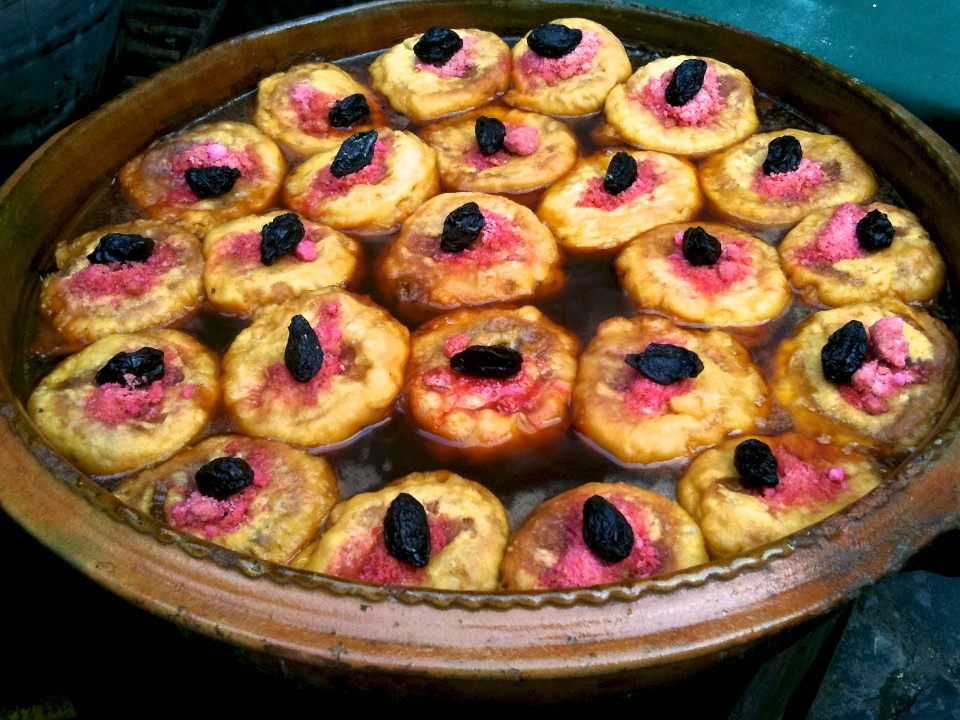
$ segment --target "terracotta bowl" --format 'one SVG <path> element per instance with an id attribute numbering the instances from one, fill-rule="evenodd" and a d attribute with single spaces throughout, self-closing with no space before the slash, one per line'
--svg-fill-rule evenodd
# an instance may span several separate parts
<path id="1" fill-rule="evenodd" d="M 631 586 L 527 595 L 458 594 L 366 586 L 288 570 L 235 555 L 173 531 L 118 504 L 114 497 L 71 468 L 46 446 L 24 414 L 21 365 L 38 283 L 38 267 L 50 254 L 50 242 L 90 200 L 105 192 L 121 164 L 154 139 L 254 88 L 263 76 L 309 58 L 336 59 L 385 48 L 430 26 L 481 27 L 511 37 L 557 17 L 586 16 L 606 25 L 629 46 L 712 56 L 744 70 L 757 86 L 849 138 L 879 173 L 886 176 L 940 244 L 956 288 L 960 248 L 960 157 L 940 138 L 891 100 L 807 54 L 734 28 L 631 4 L 489 0 L 435 0 L 360 6 L 281 26 L 223 43 L 148 80 L 69 129 L 0 189 L 0 353 L 2 357 L 0 445 L 0 501 L 4 510 L 44 544 L 108 590 L 181 627 L 236 645 L 263 667 L 318 685 L 504 699 L 570 698 L 643 687 L 698 670 L 771 642 L 850 599 L 865 585 L 899 568 L 913 553 L 960 519 L 960 458 L 958 397 L 954 396 L 936 433 L 878 491 L 818 526 L 734 560 Z"/>

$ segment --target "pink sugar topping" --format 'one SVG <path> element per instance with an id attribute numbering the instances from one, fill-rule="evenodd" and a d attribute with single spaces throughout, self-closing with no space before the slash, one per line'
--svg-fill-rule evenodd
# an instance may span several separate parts
<path id="1" fill-rule="evenodd" d="M 555 565 L 540 575 L 539 582 L 541 587 L 555 589 L 582 587 L 649 577 L 655 573 L 661 565 L 659 554 L 649 538 L 645 511 L 615 496 L 605 497 L 623 514 L 634 531 L 635 543 L 630 555 L 620 562 L 612 563 L 598 558 L 583 540 L 583 505 L 579 504 L 571 509 L 565 523 L 564 546 Z"/>
<path id="2" fill-rule="evenodd" d="M 445 356 L 449 359 L 454 355 L 466 349 L 470 344 L 470 336 L 464 332 L 450 337 L 445 340 L 443 344 L 443 351 Z"/>
<path id="3" fill-rule="evenodd" d="M 311 188 L 315 194 L 316 201 L 333 196 L 346 196 L 355 185 L 373 185 L 379 183 L 386 173 L 386 162 L 390 149 L 386 140 L 378 139 L 375 144 L 372 160 L 368 165 L 357 172 L 349 174 L 339 178 L 333 175 L 329 165 L 324 166 L 316 175 L 311 184 Z"/>
<path id="4" fill-rule="evenodd" d="M 262 238 L 262 232 L 237 233 L 231 236 L 227 242 L 223 243 L 218 254 L 218 259 L 222 261 L 234 260 L 240 265 L 248 267 L 262 266 L 260 249 Z M 307 227 L 303 240 L 297 245 L 292 254 L 283 257 L 295 257 L 301 261 L 308 262 L 316 260 L 316 241 L 313 236 L 313 231 Z M 284 258 L 279 258 L 276 262 L 282 262 Z"/>
<path id="5" fill-rule="evenodd" d="M 241 171 L 241 179 L 251 180 L 256 178 L 262 173 L 255 151 L 250 145 L 240 151 L 218 142 L 213 142 L 190 147 L 172 157 L 169 162 L 171 174 L 169 181 L 170 190 L 166 199 L 167 203 L 182 204 L 192 204 L 200 201 L 187 184 L 184 175 L 185 171 L 192 168 L 215 167 L 230 167 Z"/>
<path id="6" fill-rule="evenodd" d="M 90 264 L 68 278 L 67 285 L 70 291 L 86 298 L 108 296 L 141 297 L 156 287 L 159 277 L 176 266 L 180 260 L 180 254 L 176 248 L 165 242 L 156 242 L 151 257 L 143 262 L 119 262 L 100 264 Z"/>
<path id="7" fill-rule="evenodd" d="M 380 584 L 405 585 L 420 585 L 426 580 L 426 569 L 412 566 L 393 557 L 386 549 L 382 524 L 375 529 L 374 535 L 364 542 L 354 542 L 340 548 L 329 568 L 330 573 L 340 577 Z M 441 551 L 455 538 L 457 533 L 454 524 L 444 516 L 431 514 L 428 507 L 427 520 L 430 531 L 430 548 L 431 558 Z"/>
<path id="8" fill-rule="evenodd" d="M 533 84 L 541 83 L 552 86 L 563 80 L 569 79 L 590 69 L 602 43 L 600 36 L 595 32 L 584 32 L 580 43 L 569 53 L 559 58 L 549 58 L 543 57 L 529 49 L 519 58 L 519 69 L 524 77 Z"/>
<path id="9" fill-rule="evenodd" d="M 868 254 L 860 246 L 856 236 L 856 225 L 867 213 L 857 205 L 852 203 L 845 203 L 836 208 L 832 216 L 818 232 L 814 241 L 798 250 L 796 256 L 800 263 L 806 266 L 835 263 L 844 260 L 862 257 Z"/>
<path id="10" fill-rule="evenodd" d="M 833 466 L 819 470 L 790 452 L 782 446 L 773 447 L 773 453 L 777 460 L 779 483 L 776 487 L 753 491 L 774 512 L 787 508 L 802 506 L 814 511 L 821 505 L 832 501 L 842 493 L 848 489 L 847 474 L 843 467 Z"/>
<path id="11" fill-rule="evenodd" d="M 644 419 L 662 415 L 668 410 L 670 399 L 690 392 L 693 386 L 693 380 L 689 378 L 666 385 L 661 385 L 638 373 L 634 373 L 635 377 L 631 379 L 624 394 L 624 408 L 627 413 L 636 417 Z"/>
<path id="12" fill-rule="evenodd" d="M 325 93 L 308 83 L 298 83 L 290 90 L 289 98 L 298 118 L 300 129 L 307 133 L 317 135 L 324 135 L 331 130 L 328 117 L 330 108 L 340 99 L 330 94 Z"/>
<path id="13" fill-rule="evenodd" d="M 653 195 L 660 181 L 660 177 L 656 170 L 656 163 L 644 160 L 638 163 L 637 177 L 633 184 L 625 190 L 615 195 L 608 192 L 604 186 L 604 177 L 594 177 L 587 180 L 586 187 L 576 204 L 580 207 L 590 207 L 607 211 L 611 211 L 630 203 L 640 195 Z"/>
<path id="14" fill-rule="evenodd" d="M 128 421 L 135 420 L 147 422 L 156 422 L 163 419 L 166 388 L 181 385 L 184 375 L 179 356 L 168 348 L 163 348 L 164 358 L 164 374 L 159 380 L 146 384 L 139 384 L 139 378 L 133 375 L 125 375 L 125 383 L 108 383 L 101 385 L 94 385 L 84 404 L 84 416 L 110 426 L 115 426 Z M 195 390 L 194 385 L 183 385 L 180 389 L 180 397 L 189 397 L 183 390 L 188 389 L 191 396 Z"/>
<path id="15" fill-rule="evenodd" d="M 667 259 L 674 274 L 691 284 L 700 292 L 706 294 L 714 294 L 726 291 L 731 287 L 751 274 L 753 260 L 748 251 L 750 241 L 743 238 L 717 238 L 721 245 L 721 255 L 717 262 L 712 265 L 696 266 L 690 264 L 682 254 L 683 232 L 675 234 L 676 249 Z"/>
<path id="16" fill-rule="evenodd" d="M 440 248 L 439 238 L 423 238 L 426 251 L 433 260 L 457 266 L 466 265 L 477 268 L 486 269 L 507 261 L 523 260 L 527 255 L 529 249 L 525 242 L 518 225 L 509 218 L 487 210 L 481 210 L 485 223 L 479 237 L 466 249 L 461 252 L 446 252 Z"/>
<path id="17" fill-rule="evenodd" d="M 865 361 L 852 377 L 850 383 L 837 387 L 841 397 L 849 404 L 870 415 L 880 415 L 889 411 L 887 400 L 892 397 L 901 389 L 924 381 L 923 367 L 916 365 L 908 366 L 909 342 L 903 333 L 903 321 L 896 317 L 885 317 L 875 322 L 868 331 L 868 353 Z"/>
<path id="18" fill-rule="evenodd" d="M 194 490 L 183 500 L 172 507 L 169 512 L 171 524 L 178 529 L 208 538 L 216 537 L 234 532 L 252 519 L 248 514 L 251 502 L 270 481 L 271 462 L 267 451 L 258 447 L 243 458 L 250 466 L 254 473 L 253 482 L 241 491 L 230 497 L 221 500 L 201 494 L 198 490 Z M 238 451 L 228 449 L 236 444 L 232 443 L 225 449 L 230 456 Z"/>
<path id="19" fill-rule="evenodd" d="M 454 410 L 474 410 L 491 409 L 505 415 L 521 412 L 528 412 L 534 408 L 540 395 L 541 384 L 533 367 L 538 363 L 535 359 L 524 357 L 520 371 L 510 379 L 502 379 L 476 377 L 460 373 L 445 365 L 424 372 L 421 377 L 424 384 L 429 390 L 441 394 L 439 411 L 444 415 Z M 452 338 L 447 341 L 453 347 Z M 449 347 L 445 344 L 445 353 Z"/>
<path id="20" fill-rule="evenodd" d="M 812 161 L 804 157 L 795 171 L 765 175 L 761 167 L 757 169 L 751 188 L 754 192 L 767 198 L 790 200 L 801 200 L 805 198 L 811 189 L 823 183 L 822 163 Z"/>
<path id="21" fill-rule="evenodd" d="M 519 125 L 505 123 L 505 132 L 504 145 L 502 149 L 490 155 L 482 154 L 475 142 L 473 148 L 466 158 L 467 162 L 478 172 L 494 167 L 498 167 L 506 163 L 514 156 L 525 156 L 535 153 L 539 146 L 539 129 L 533 126 Z"/>
<path id="22" fill-rule="evenodd" d="M 688 102 L 680 106 L 670 105 L 665 99 L 665 92 L 674 74 L 674 70 L 669 70 L 658 77 L 651 77 L 641 91 L 632 95 L 631 99 L 637 100 L 654 113 L 664 128 L 697 126 L 701 127 L 709 123 L 712 118 L 726 108 L 727 100 L 721 93 L 719 79 L 714 66 L 708 63 L 702 87 Z"/>
<path id="23" fill-rule="evenodd" d="M 476 61 L 470 56 L 477 41 L 476 37 L 468 35 L 462 38 L 463 46 L 448 60 L 441 64 L 435 64 L 424 62 L 418 58 L 415 59 L 414 68 L 418 71 L 424 71 L 432 73 L 443 79 L 460 78 L 477 67 Z"/>

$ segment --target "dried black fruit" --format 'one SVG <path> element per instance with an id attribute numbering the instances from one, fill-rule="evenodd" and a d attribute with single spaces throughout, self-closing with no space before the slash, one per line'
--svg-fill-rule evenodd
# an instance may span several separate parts
<path id="1" fill-rule="evenodd" d="M 164 359 L 164 354 L 161 350 L 149 347 L 144 347 L 136 351 L 116 353 L 97 373 L 94 379 L 98 385 L 113 383 L 135 387 L 149 384 L 162 378 L 165 370 Z M 128 380 L 127 376 L 132 376 L 132 380 Z"/>
<path id="2" fill-rule="evenodd" d="M 503 147 L 506 131 L 504 123 L 495 118 L 483 116 L 477 118 L 475 125 L 475 136 L 481 153 L 486 156 L 494 154 Z"/>
<path id="3" fill-rule="evenodd" d="M 384 539 L 388 552 L 396 559 L 414 567 L 425 567 L 430 560 L 431 539 L 430 530 L 425 509 L 419 501 L 408 493 L 399 493 L 390 505 L 384 517 Z"/>
<path id="4" fill-rule="evenodd" d="M 458 34 L 449 28 L 435 26 L 428 29 L 415 44 L 413 50 L 416 56 L 423 62 L 440 65 L 448 61 L 463 45 L 463 40 Z"/>
<path id="5" fill-rule="evenodd" d="M 285 348 L 284 359 L 286 367 L 297 381 L 302 383 L 307 382 L 317 375 L 322 366 L 324 356 L 319 339 L 314 329 L 303 316 L 298 314 L 292 317 L 288 329 L 288 340 Z"/>
<path id="6" fill-rule="evenodd" d="M 800 165 L 802 158 L 802 149 L 800 143 L 794 136 L 784 135 L 776 138 L 769 143 L 766 157 L 762 166 L 762 171 L 766 175 L 780 174 L 795 171 Z"/>
<path id="7" fill-rule="evenodd" d="M 369 118 L 371 113 L 366 97 L 361 93 L 356 93 L 345 97 L 335 103 L 328 112 L 328 119 L 332 127 L 339 128 L 349 128 Z"/>
<path id="8" fill-rule="evenodd" d="M 440 239 L 440 247 L 444 252 L 458 253 L 465 250 L 476 241 L 485 226 L 485 219 L 477 203 L 473 202 L 468 202 L 449 213 L 445 219 L 442 233 Z"/>
<path id="9" fill-rule="evenodd" d="M 848 383 L 853 375 L 862 365 L 867 355 L 868 345 L 868 338 L 866 328 L 860 321 L 851 320 L 839 329 L 832 333 L 821 351 L 821 365 L 824 376 L 830 381 L 837 384 Z"/>
<path id="10" fill-rule="evenodd" d="M 450 367 L 458 372 L 476 377 L 500 379 L 508 379 L 520 371 L 523 359 L 521 354 L 512 348 L 502 345 L 489 346 L 483 345 L 472 345 L 464 350 L 450 357 Z"/>
<path id="11" fill-rule="evenodd" d="M 195 474 L 195 481 L 198 491 L 203 495 L 219 500 L 225 500 L 241 491 L 252 483 L 254 479 L 254 472 L 248 463 L 241 458 L 227 456 L 214 459 L 199 468 Z"/>
<path id="12" fill-rule="evenodd" d="M 690 101 L 702 87 L 707 66 L 705 61 L 698 59 L 687 59 L 678 65 L 665 91 L 665 101 L 672 106 L 679 107 Z"/>
<path id="13" fill-rule="evenodd" d="M 119 262 L 144 262 L 151 257 L 155 244 L 153 240 L 138 234 L 114 233 L 109 233 L 101 237 L 94 251 L 86 257 L 91 264 L 103 264 Z"/>
<path id="14" fill-rule="evenodd" d="M 604 188 L 609 194 L 616 195 L 626 190 L 636 181 L 638 170 L 637 162 L 628 152 L 618 151 L 613 156 L 608 165 L 604 180 Z"/>
<path id="15" fill-rule="evenodd" d="M 777 461 L 768 444 L 756 439 L 747 439 L 738 444 L 734 453 L 734 465 L 744 485 L 753 488 L 776 487 L 779 482 Z"/>
<path id="16" fill-rule="evenodd" d="M 529 33 L 527 37 L 528 46 L 538 55 L 549 58 L 560 58 L 574 50 L 580 43 L 582 39 L 582 30 L 575 28 L 569 28 L 563 25 L 551 23 L 547 23 L 536 28 Z"/>
<path id="17" fill-rule="evenodd" d="M 374 130 L 368 130 L 351 135 L 341 145 L 334 160 L 331 165 L 331 172 L 334 177 L 341 177 L 358 172 L 371 163 L 373 157 L 375 145 L 379 134 Z"/>
<path id="18" fill-rule="evenodd" d="M 263 226 L 261 233 L 260 254 L 262 264 L 270 266 L 281 256 L 291 253 L 303 239 L 305 235 L 305 228 L 299 216 L 294 213 L 284 213 Z"/>
<path id="19" fill-rule="evenodd" d="M 864 250 L 873 251 L 885 249 L 891 246 L 895 235 L 895 230 L 887 215 L 878 210 L 873 209 L 856 224 L 856 236 L 859 244 Z"/>
<path id="20" fill-rule="evenodd" d="M 625 359 L 628 364 L 648 378 L 661 385 L 673 384 L 687 378 L 692 378 L 698 376 L 704 368 L 703 364 L 696 353 L 682 347 L 670 344 L 650 343 L 643 352 L 636 354 L 628 354 Z"/>
<path id="21" fill-rule="evenodd" d="M 189 168 L 183 173 L 187 184 L 196 196 L 202 199 L 221 196 L 231 191 L 237 181 L 241 176 L 240 170 L 227 166 L 211 166 L 199 168 Z"/>
<path id="22" fill-rule="evenodd" d="M 684 231 L 682 245 L 682 253 L 685 259 L 693 266 L 706 266 L 715 264 L 720 258 L 722 251 L 721 243 L 714 237 L 699 226 L 689 228 Z"/>
<path id="23" fill-rule="evenodd" d="M 619 562 L 625 559 L 631 554 L 635 541 L 634 531 L 622 513 L 611 503 L 600 495 L 594 495 L 587 499 L 583 507 L 583 537 L 586 544 L 595 555 L 608 562 Z"/>

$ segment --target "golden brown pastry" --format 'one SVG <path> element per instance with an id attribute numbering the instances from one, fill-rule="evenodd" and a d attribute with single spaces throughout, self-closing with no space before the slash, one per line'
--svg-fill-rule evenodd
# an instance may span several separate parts
<path id="1" fill-rule="evenodd" d="M 878 467 L 870 458 L 860 452 L 850 452 L 838 445 L 823 443 L 812 437 L 795 433 L 786 433 L 773 437 L 752 436 L 730 439 L 698 455 L 684 471 L 677 483 L 677 501 L 699 524 L 711 557 L 718 558 L 745 552 L 807 527 L 839 511 L 879 485 L 882 479 Z"/>
<path id="2" fill-rule="evenodd" d="M 208 300 L 218 311 L 240 315 L 249 315 L 260 307 L 280 303 L 310 291 L 335 285 L 350 287 L 356 283 L 363 269 L 363 250 L 358 241 L 330 228 L 281 210 L 237 219 L 215 226 L 205 236 L 203 242 L 204 265 L 203 280 Z"/>
<path id="3" fill-rule="evenodd" d="M 392 108 L 419 124 L 485 104 L 505 91 L 509 85 L 510 49 L 495 33 L 474 29 L 455 29 L 435 27 L 424 33 L 412 36 L 378 56 L 368 68 L 372 86 L 386 97 Z"/>
<path id="4" fill-rule="evenodd" d="M 524 301 L 547 297 L 559 291 L 564 280 L 562 261 L 556 240 L 531 210 L 503 197 L 478 193 L 445 193 L 425 202 L 404 224 L 398 237 L 383 252 L 377 273 L 378 286 L 400 315 L 421 321 L 429 317 L 464 306 L 475 307 L 501 302 Z"/>
<path id="5" fill-rule="evenodd" d="M 957 370 L 957 340 L 943 323 L 920 310 L 887 297 L 874 303 L 854 304 L 812 314 L 777 350 L 771 387 L 777 402 L 791 414 L 798 430 L 817 437 L 828 437 L 837 443 L 855 443 L 884 452 L 904 451 L 916 446 L 935 425 L 955 383 Z"/>
<path id="6" fill-rule="evenodd" d="M 581 357 L 573 394 L 573 426 L 588 440 L 624 464 L 649 464 L 678 458 L 718 442 L 732 434 L 751 431 L 768 412 L 768 391 L 761 374 L 751 362 L 746 349 L 731 336 L 719 330 L 685 330 L 658 316 L 639 316 L 631 318 L 614 317 L 602 322 Z"/>
<path id="7" fill-rule="evenodd" d="M 79 469 L 92 475 L 110 475 L 130 471 L 169 457 L 191 441 L 207 426 L 217 407 L 220 391 L 217 356 L 190 336 L 174 330 L 146 330 L 141 332 L 106 336 L 64 360 L 40 382 L 28 400 L 28 413 L 40 431 L 56 450 Z"/>
<path id="8" fill-rule="evenodd" d="M 780 315 L 787 307 L 792 297 L 791 289 L 780 267 L 776 250 L 760 239 L 726 224 L 702 222 L 662 225 L 646 232 L 627 245 L 616 258 L 615 267 L 621 285 L 638 309 L 660 312 L 679 322 L 700 323 L 718 326 L 750 325 L 764 322 Z"/>
<path id="9" fill-rule="evenodd" d="M 677 503 L 656 493 L 623 483 L 594 483 L 586 484 L 552 498 L 534 509 L 510 538 L 501 568 L 501 588 L 510 591 L 569 589 L 613 583 L 623 583 L 670 573 L 707 562 L 704 540 L 695 522 Z"/>
<path id="10" fill-rule="evenodd" d="M 336 471 L 327 459 L 276 441 L 235 435 L 222 435 L 208 438 L 159 465 L 126 480 L 113 491 L 125 503 L 155 516 L 172 527 L 238 552 L 268 561 L 286 563 L 314 537 L 320 524 L 337 501 L 339 493 Z"/>
<path id="11" fill-rule="evenodd" d="M 873 203 L 863 206 L 847 203 L 811 213 L 788 233 L 778 248 L 782 264 L 792 283 L 807 302 L 835 307 L 848 304 L 873 301 L 888 296 L 910 303 L 930 301 L 940 293 L 945 284 L 945 265 L 936 246 L 912 212 L 884 203 Z"/>
<path id="12" fill-rule="evenodd" d="M 380 491 L 358 494 L 334 507 L 322 536 L 311 553 L 297 561 L 299 567 L 348 579 L 375 583 L 449 590 L 490 592 L 496 589 L 498 572 L 509 532 L 508 518 L 500 500 L 482 485 L 447 471 L 439 470 L 427 473 L 413 473 L 390 483 Z"/>
<path id="13" fill-rule="evenodd" d="M 504 97 L 506 103 L 516 107 L 559 116 L 585 115 L 602 109 L 608 93 L 617 84 L 626 80 L 632 72 L 630 61 L 620 40 L 606 28 L 595 22 L 581 18 L 561 18 L 534 29 L 517 42 L 512 51 L 511 87 Z M 531 48 L 531 35 L 536 40 Z"/>
<path id="14" fill-rule="evenodd" d="M 400 389 L 408 353 L 408 330 L 374 302 L 338 288 L 327 288 L 257 312 L 251 325 L 239 333 L 223 357 L 224 404 L 243 432 L 308 447 L 336 444 L 348 440 L 358 432 L 389 417 Z"/>
<path id="15" fill-rule="evenodd" d="M 68 343 L 87 344 L 106 335 L 166 326 L 185 319 L 197 311 L 203 292 L 201 277 L 203 262 L 197 237 L 174 225 L 154 220 L 138 220 L 96 229 L 58 247 L 56 253 L 58 272 L 44 277 L 40 293 L 40 311 L 49 318 L 53 326 Z"/>
<path id="16" fill-rule="evenodd" d="M 722 150 L 743 140 L 757 130 L 759 123 L 753 101 L 753 87 L 746 75 L 731 66 L 710 58 L 681 55 L 652 61 L 639 69 L 623 84 L 612 88 L 605 103 L 605 115 L 608 122 L 622 139 L 641 148 L 688 156 L 699 157 Z"/>
<path id="17" fill-rule="evenodd" d="M 145 211 L 149 217 L 177 224 L 200 236 L 212 226 L 230 219 L 265 210 L 275 205 L 288 164 L 276 143 L 253 125 L 236 122 L 220 122 L 201 125 L 153 144 L 143 153 L 126 163 L 120 170 L 119 182 L 126 197 Z"/>

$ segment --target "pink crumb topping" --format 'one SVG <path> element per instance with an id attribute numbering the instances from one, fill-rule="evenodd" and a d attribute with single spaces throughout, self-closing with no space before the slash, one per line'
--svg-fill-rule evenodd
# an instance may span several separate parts
<path id="1" fill-rule="evenodd" d="M 668 410 L 670 399 L 690 392 L 693 386 L 693 380 L 689 378 L 663 386 L 636 372 L 635 377 L 631 379 L 624 394 L 624 409 L 628 414 L 644 419 L 664 414 Z"/>
<path id="2" fill-rule="evenodd" d="M 690 264 L 682 254 L 683 232 L 675 234 L 676 249 L 667 259 L 674 274 L 691 284 L 700 292 L 706 294 L 714 294 L 726 291 L 732 286 L 750 275 L 753 262 L 748 250 L 750 241 L 743 238 L 717 238 L 721 245 L 721 255 L 717 262 L 712 265 L 696 266 Z"/>
<path id="3" fill-rule="evenodd" d="M 323 91 L 308 83 L 298 83 L 289 91 L 289 98 L 294 109 L 297 114 L 300 128 L 307 133 L 317 135 L 323 135 L 331 130 L 328 117 L 330 108 L 340 99 Z"/>
<path id="4" fill-rule="evenodd" d="M 649 536 L 645 511 L 615 496 L 605 497 L 623 514 L 634 531 L 635 543 L 630 555 L 620 562 L 612 563 L 598 558 L 583 540 L 583 506 L 581 502 L 572 508 L 565 522 L 564 546 L 555 565 L 541 574 L 539 581 L 540 587 L 556 589 L 582 587 L 649 577 L 661 567 L 661 559 Z"/>
<path id="5" fill-rule="evenodd" d="M 753 492 L 774 512 L 787 508 L 802 506 L 814 511 L 821 505 L 832 501 L 848 488 L 847 473 L 842 467 L 833 466 L 819 470 L 812 465 L 802 460 L 781 446 L 773 447 L 773 453 L 777 460 L 779 483 L 776 487 L 759 489 Z"/>
<path id="6" fill-rule="evenodd" d="M 157 284 L 159 277 L 176 266 L 180 260 L 180 254 L 176 248 L 165 242 L 156 242 L 151 257 L 143 262 L 116 262 L 101 264 L 90 264 L 67 279 L 67 285 L 70 291 L 87 298 L 91 297 L 114 296 L 139 297 L 151 291 Z"/>
<path id="7" fill-rule="evenodd" d="M 111 383 L 97 386 L 95 390 L 87 399 L 84 406 L 84 412 L 87 417 L 111 426 L 115 426 L 130 420 L 139 420 L 154 423 L 162 417 L 164 394 L 164 385 L 158 381 L 141 387 Z"/>
<path id="8" fill-rule="evenodd" d="M 889 411 L 888 399 L 894 396 L 900 389 L 925 381 L 922 367 L 916 365 L 908 366 L 909 342 L 903 333 L 903 322 L 900 318 L 890 317 L 877 320 L 868 331 L 869 346 L 866 360 L 852 377 L 850 383 L 839 386 L 838 390 L 842 398 L 849 404 L 870 415 L 880 415 Z"/>
<path id="9" fill-rule="evenodd" d="M 522 75 L 529 81 L 535 84 L 539 82 L 551 86 L 589 70 L 602 44 L 599 34 L 590 31 L 584 32 L 580 44 L 569 53 L 559 58 L 547 58 L 539 55 L 531 50 L 527 50 L 519 59 L 519 68 Z"/>
<path id="10" fill-rule="evenodd" d="M 173 506 L 169 511 L 170 523 L 178 529 L 208 538 L 216 537 L 234 532 L 252 519 L 248 514 L 251 503 L 261 490 L 269 484 L 271 464 L 266 450 L 259 447 L 243 457 L 254 472 L 253 482 L 237 494 L 222 500 L 203 495 L 198 490 L 194 490 L 183 500 Z M 228 446 L 226 452 L 231 455 L 237 452 L 236 448 L 231 451 Z"/>
<path id="11" fill-rule="evenodd" d="M 329 572 L 336 576 L 380 584 L 405 585 L 417 585 L 426 581 L 426 569 L 412 566 L 393 557 L 386 548 L 382 524 L 376 528 L 373 536 L 364 543 L 354 543 L 342 546 L 329 567 Z M 431 559 L 445 548 L 457 535 L 453 522 L 444 516 L 431 515 L 428 508 L 427 522 L 430 529 L 430 551 Z"/>
<path id="12" fill-rule="evenodd" d="M 461 78 L 469 72 L 476 68 L 477 62 L 470 56 L 477 41 L 476 37 L 468 35 L 462 38 L 463 43 L 461 48 L 446 62 L 439 64 L 428 63 L 416 58 L 414 65 L 416 71 L 427 71 L 443 79 L 456 78 Z"/>
<path id="13" fill-rule="evenodd" d="M 372 160 L 368 165 L 357 172 L 349 174 L 339 178 L 333 175 L 329 165 L 324 166 L 316 175 L 310 186 L 315 195 L 315 202 L 327 197 L 335 196 L 340 197 L 347 195 L 352 188 L 357 185 L 375 185 L 386 175 L 386 162 L 389 152 L 388 143 L 382 139 L 378 139 L 375 144 Z"/>
<path id="14" fill-rule="evenodd" d="M 481 210 L 485 224 L 480 236 L 463 252 L 446 252 L 440 248 L 439 238 L 424 238 L 424 244 L 428 245 L 428 252 L 433 260 L 454 265 L 466 265 L 482 269 L 486 269 L 507 261 L 523 260 L 527 253 L 528 248 L 517 224 L 505 216 L 486 210 Z"/>
<path id="15" fill-rule="evenodd" d="M 241 171 L 241 179 L 254 180 L 262 173 L 254 148 L 246 146 L 241 152 L 218 142 L 212 142 L 193 146 L 173 156 L 169 161 L 171 174 L 169 181 L 170 190 L 165 202 L 177 204 L 192 204 L 200 201 L 187 184 L 184 175 L 185 171 L 192 168 L 215 167 L 230 167 Z"/>
<path id="16" fill-rule="evenodd" d="M 806 266 L 835 263 L 839 261 L 861 257 L 867 254 L 860 246 L 856 236 L 856 225 L 867 213 L 854 203 L 844 203 L 836 209 L 826 224 L 819 230 L 814 241 L 799 249 L 796 256 L 800 263 Z"/>
<path id="17" fill-rule="evenodd" d="M 670 105 L 665 98 L 665 92 L 674 74 L 673 69 L 667 71 L 658 77 L 651 77 L 644 88 L 638 93 L 632 94 L 631 99 L 637 100 L 654 113 L 659 121 L 665 128 L 697 126 L 703 126 L 709 123 L 712 118 L 726 108 L 727 100 L 721 93 L 719 78 L 713 65 L 708 63 L 702 87 L 688 102 L 680 106 Z"/>
<path id="18" fill-rule="evenodd" d="M 499 167 L 515 156 L 525 156 L 535 153 L 539 146 L 539 131 L 537 127 L 505 123 L 505 129 L 504 148 L 490 155 L 484 155 L 475 144 L 465 160 L 478 172 L 494 167 Z"/>
<path id="19" fill-rule="evenodd" d="M 640 195 L 652 195 L 658 186 L 660 179 L 655 163 L 645 160 L 638 163 L 637 176 L 633 184 L 625 190 L 615 195 L 608 192 L 604 185 L 604 177 L 594 177 L 587 180 L 586 187 L 576 204 L 580 207 L 590 207 L 607 211 L 611 211 L 630 203 Z"/>
<path id="20" fill-rule="evenodd" d="M 809 160 L 809 158 L 804 157 L 795 171 L 766 175 L 760 166 L 757 170 L 752 183 L 752 190 L 759 195 L 769 198 L 788 200 L 803 200 L 812 188 L 821 185 L 824 181 L 822 169 L 822 163 Z"/>
<path id="21" fill-rule="evenodd" d="M 219 261 L 235 260 L 242 266 L 261 266 L 261 250 L 262 232 L 255 231 L 244 233 L 238 233 L 231 236 L 228 241 L 222 244 L 218 256 Z M 309 262 L 316 259 L 316 242 L 311 229 L 307 228 L 303 239 L 295 248 L 293 256 L 304 262 Z M 281 257 L 278 262 L 282 261 Z"/>

